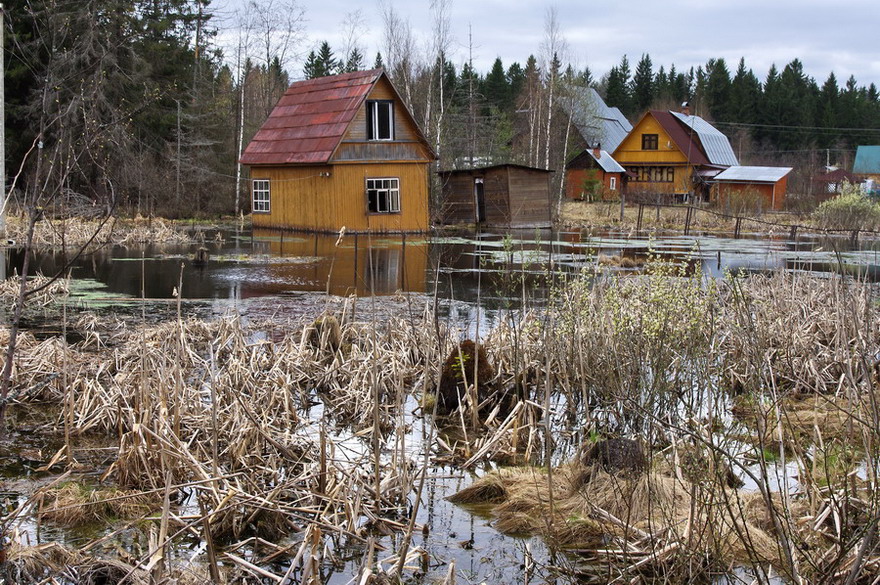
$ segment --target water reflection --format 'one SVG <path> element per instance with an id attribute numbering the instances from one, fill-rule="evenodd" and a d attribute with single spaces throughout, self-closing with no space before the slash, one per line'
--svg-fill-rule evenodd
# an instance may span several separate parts
<path id="1" fill-rule="evenodd" d="M 421 237 L 293 234 L 269 230 L 249 232 L 207 232 L 202 242 L 183 245 L 108 246 L 75 258 L 58 249 L 33 253 L 31 266 L 45 274 L 54 274 L 68 266 L 73 279 L 98 281 L 105 296 L 169 299 L 178 288 L 186 299 L 238 300 L 307 291 L 346 296 L 392 295 L 398 292 L 435 293 L 441 298 L 474 303 L 478 298 L 482 307 L 499 309 L 532 301 L 542 302 L 554 280 L 585 269 L 603 271 L 638 271 L 651 256 L 686 262 L 690 269 L 719 279 L 730 273 L 781 270 L 843 273 L 875 281 L 880 280 L 880 246 L 877 241 L 853 241 L 848 238 L 792 237 L 788 234 L 738 238 L 709 235 L 646 235 L 627 232 L 574 230 L 558 232 L 526 230 L 506 233 L 484 232 L 453 236 Z M 2 253 L 0 268 L 20 269 L 24 253 L 14 249 Z M 200 266 L 193 260 L 200 247 L 208 253 L 208 261 Z M 605 262 L 611 256 L 617 263 Z"/>

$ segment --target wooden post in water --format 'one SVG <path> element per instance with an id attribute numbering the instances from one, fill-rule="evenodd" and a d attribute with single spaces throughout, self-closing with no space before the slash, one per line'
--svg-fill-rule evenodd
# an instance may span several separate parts
<path id="1" fill-rule="evenodd" d="M 642 221 L 644 208 L 644 204 L 643 203 L 639 203 L 638 211 L 637 216 L 637 221 L 636 230 L 637 232 L 641 231 Z"/>
<path id="2" fill-rule="evenodd" d="M 742 218 L 741 216 L 737 216 L 736 219 L 734 229 L 734 238 L 737 239 L 740 237 L 741 222 Z"/>
<path id="3" fill-rule="evenodd" d="M 406 244 L 406 233 L 402 233 L 401 252 L 400 275 L 400 281 L 399 286 L 400 290 L 405 292 L 407 291 L 406 274 L 406 256 L 405 252 Z"/>
<path id="4" fill-rule="evenodd" d="M 790 240 L 795 241 L 797 240 L 797 231 L 798 227 L 796 224 L 791 226 L 790 235 Z"/>
<path id="5" fill-rule="evenodd" d="M 686 236 L 690 234 L 689 233 L 692 216 L 693 211 L 693 207 L 689 205 L 687 209 L 685 221 L 684 235 Z"/>
<path id="6" fill-rule="evenodd" d="M 359 252 L 358 247 L 358 234 L 359 233 L 355 232 L 354 237 L 354 244 L 353 283 L 355 294 L 357 294 L 358 288 L 357 289 L 358 275 L 358 256 Z"/>

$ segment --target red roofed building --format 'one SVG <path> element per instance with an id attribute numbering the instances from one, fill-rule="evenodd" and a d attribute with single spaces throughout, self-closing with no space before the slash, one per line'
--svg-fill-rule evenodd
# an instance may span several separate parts
<path id="1" fill-rule="evenodd" d="M 663 195 L 679 200 L 694 198 L 698 200 L 708 200 L 709 189 L 715 176 L 729 167 L 739 164 L 726 136 L 698 116 L 690 115 L 688 111 L 680 113 L 670 111 L 654 110 L 645 113 L 623 141 L 617 147 L 612 154 L 613 158 L 628 171 L 631 177 L 628 182 L 627 190 L 628 194 Z"/>
<path id="2" fill-rule="evenodd" d="M 420 232 L 428 230 L 428 170 L 436 156 L 383 70 L 377 69 L 312 79 L 292 84 L 244 151 L 241 161 L 251 169 L 253 226 L 325 232 L 339 231 L 343 227 L 352 232 Z"/>

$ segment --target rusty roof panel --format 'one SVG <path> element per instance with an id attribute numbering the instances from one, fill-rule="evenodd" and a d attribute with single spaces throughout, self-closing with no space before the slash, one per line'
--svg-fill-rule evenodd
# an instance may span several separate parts
<path id="1" fill-rule="evenodd" d="M 292 84 L 247 147 L 241 159 L 243 163 L 257 165 L 318 163 L 327 162 L 341 140 L 362 103 L 381 75 L 381 70 L 371 70 L 309 80 Z"/>

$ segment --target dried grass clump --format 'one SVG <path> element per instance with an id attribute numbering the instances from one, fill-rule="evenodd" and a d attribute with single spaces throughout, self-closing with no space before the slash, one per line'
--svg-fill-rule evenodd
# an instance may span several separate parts
<path id="1" fill-rule="evenodd" d="M 69 281 L 63 278 L 53 279 L 42 274 L 38 274 L 27 278 L 27 290 L 34 290 L 41 288 L 39 292 L 27 296 L 25 301 L 27 307 L 45 307 L 55 302 L 69 294 Z M 13 306 L 18 300 L 20 292 L 20 277 L 15 273 L 13 276 L 0 282 L 0 302 L 9 307 Z"/>
<path id="2" fill-rule="evenodd" d="M 450 499 L 457 503 L 494 503 L 495 528 L 500 531 L 515 534 L 539 534 L 556 545 L 577 550 L 582 555 L 604 557 L 618 555 L 625 567 L 641 559 L 658 575 L 674 567 L 681 556 L 698 556 L 709 560 L 716 568 L 724 570 L 733 563 L 769 562 L 778 566 L 782 564 L 774 538 L 747 518 L 733 513 L 739 493 L 719 485 L 693 484 L 656 470 L 635 476 L 606 473 L 599 465 L 589 472 L 576 463 L 554 469 L 552 494 L 545 471 L 532 468 L 491 473 Z M 589 474 L 589 481 L 583 482 L 584 474 Z"/>
<path id="3" fill-rule="evenodd" d="M 724 370 L 732 385 L 741 391 L 761 392 L 774 388 L 778 391 L 812 394 L 842 392 L 847 386 L 867 380 L 866 363 L 872 363 L 880 347 L 880 322 L 876 315 L 874 294 L 870 285 L 837 276 L 823 278 L 779 272 L 769 276 L 756 275 L 731 281 L 723 290 L 720 320 L 719 348 L 725 361 Z"/>
<path id="4" fill-rule="evenodd" d="M 37 508 L 37 516 L 42 520 L 65 526 L 78 526 L 96 523 L 107 523 L 117 519 L 131 519 L 144 517 L 161 507 L 161 502 L 155 494 L 145 494 L 139 491 L 123 490 L 112 487 L 97 487 L 81 483 L 70 482 L 44 492 L 40 495 Z"/>
<path id="5" fill-rule="evenodd" d="M 33 247 L 78 247 L 90 244 L 95 247 L 110 243 L 123 245 L 128 244 L 159 243 L 187 243 L 192 239 L 185 231 L 170 221 L 162 218 L 145 218 L 138 216 L 132 219 L 112 219 L 75 217 L 60 219 L 42 219 L 36 223 L 33 239 Z M 28 221 L 22 216 L 12 216 L 8 217 L 7 230 L 9 237 L 19 242 L 25 242 L 27 237 Z"/>

